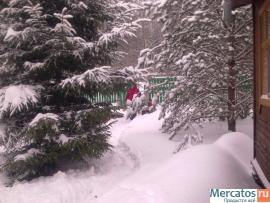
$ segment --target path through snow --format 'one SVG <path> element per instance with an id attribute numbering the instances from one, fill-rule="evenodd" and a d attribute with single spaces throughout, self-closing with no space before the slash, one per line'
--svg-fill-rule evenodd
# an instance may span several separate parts
<path id="1" fill-rule="evenodd" d="M 177 145 L 177 142 L 168 141 L 168 136 L 160 132 L 161 121 L 157 120 L 159 112 L 155 113 L 136 117 L 132 122 L 121 118 L 118 123 L 114 124 L 112 130 L 112 136 L 110 140 L 115 149 L 105 154 L 101 160 L 92 161 L 93 168 L 86 171 L 70 171 L 66 173 L 60 172 L 51 177 L 41 178 L 30 182 L 22 183 L 17 183 L 12 187 L 5 187 L 0 185 L 0 203 L 103 203 L 177 203 L 181 202 L 190 203 L 201 202 L 199 203 L 209 202 L 209 188 L 213 187 L 250 188 L 256 187 L 250 175 L 248 162 L 252 157 L 252 143 L 251 139 L 244 135 L 239 134 L 235 135 L 225 136 L 214 144 L 202 145 L 192 148 L 176 154 L 172 153 Z"/>
<path id="2" fill-rule="evenodd" d="M 116 184 L 128 176 L 139 167 L 139 163 L 136 157 L 123 142 L 119 142 L 118 147 L 107 153 L 100 160 L 92 161 L 93 166 L 90 170 L 80 171 L 70 171 L 66 173 L 60 172 L 51 177 L 40 178 L 31 182 L 17 183 L 12 187 L 4 187 L 0 185 L 0 203 L 73 203 L 96 202 L 99 197 L 111 189 Z"/>

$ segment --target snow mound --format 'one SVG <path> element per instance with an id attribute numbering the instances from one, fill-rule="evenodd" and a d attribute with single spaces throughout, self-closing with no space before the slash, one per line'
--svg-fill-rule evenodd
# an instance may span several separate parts
<path id="1" fill-rule="evenodd" d="M 189 203 L 205 203 L 209 202 L 209 189 L 214 188 L 256 188 L 256 185 L 248 172 L 249 159 L 251 155 L 249 147 L 253 140 L 242 134 L 226 134 L 215 143 L 210 145 L 202 145 L 191 148 L 176 154 L 168 160 L 160 164 L 159 167 L 147 174 L 143 175 L 139 173 L 122 183 L 107 194 L 98 202 L 103 203 L 112 202 L 125 203 L 174 203 L 184 202 Z M 236 146 L 244 146 L 237 150 Z"/>
<path id="2" fill-rule="evenodd" d="M 169 140 L 169 136 L 161 132 L 160 128 L 162 124 L 162 120 L 158 120 L 160 112 L 159 110 L 153 113 L 149 114 L 141 115 L 138 116 L 127 124 L 120 137 L 120 140 L 128 145 L 132 152 L 134 152 L 139 159 L 142 165 L 148 165 L 146 166 L 153 165 L 159 165 L 162 161 L 166 160 L 172 156 L 174 150 L 179 143 L 170 141 Z"/>
<path id="3" fill-rule="evenodd" d="M 244 134 L 242 133 L 230 133 L 224 135 L 219 139 L 217 140 L 215 144 L 224 150 L 229 154 L 234 157 L 237 161 L 243 165 L 243 167 L 247 169 L 247 171 L 251 173 L 250 161 L 253 159 L 253 143 L 251 139 Z"/>
<path id="4" fill-rule="evenodd" d="M 0 203 L 87 203 L 91 202 L 92 203 L 96 202 L 101 195 L 109 191 L 113 185 L 115 185 L 133 172 L 138 166 L 134 156 L 123 143 L 119 143 L 118 147 L 108 152 L 100 159 L 91 161 L 92 168 L 88 170 L 72 170 L 65 173 L 63 172 L 59 172 L 50 177 L 42 177 L 30 182 L 18 182 L 12 187 L 5 187 L 0 183 Z M 4 182 L 5 178 L 0 175 L 0 181 Z"/>

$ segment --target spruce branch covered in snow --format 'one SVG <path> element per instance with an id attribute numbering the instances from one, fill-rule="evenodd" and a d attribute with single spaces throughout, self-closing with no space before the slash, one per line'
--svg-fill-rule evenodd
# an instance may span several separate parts
<path id="1" fill-rule="evenodd" d="M 50 1 L 44 0 L 11 0 L 1 4 L 0 19 L 1 23 L 0 32 L 1 47 L 0 52 L 0 107 L 1 123 L 6 126 L 4 138 L 7 160 L 2 169 L 13 179 L 28 180 L 43 175 L 50 175 L 56 171 L 60 162 L 71 161 L 84 161 L 84 157 L 97 158 L 111 147 L 107 140 L 110 135 L 110 124 L 107 123 L 111 116 L 112 110 L 110 106 L 99 106 L 91 103 L 89 99 L 99 91 L 112 88 L 119 77 L 111 68 L 111 64 L 115 57 L 118 50 L 118 44 L 128 36 L 135 36 L 134 32 L 140 28 L 139 21 L 134 20 L 133 15 L 141 7 L 134 3 L 128 3 L 109 0 L 104 1 L 98 0 L 54 0 Z M 122 82 L 126 83 L 126 78 L 122 76 Z"/>
<path id="2" fill-rule="evenodd" d="M 178 76 L 173 89 L 167 94 L 160 117 L 164 117 L 163 130 L 172 134 L 172 137 L 181 130 L 194 131 L 192 126 L 196 125 L 200 126 L 203 122 L 215 119 L 227 119 L 229 130 L 235 131 L 235 120 L 241 117 L 246 117 L 252 108 L 252 71 L 253 67 L 252 60 L 252 18 L 250 6 L 240 8 L 232 12 L 233 22 L 225 22 L 223 15 L 223 5 L 221 0 L 209 0 L 197 1 L 187 0 L 183 1 L 167 0 L 161 0 L 153 2 L 145 2 L 148 7 L 149 15 L 158 20 L 162 25 L 163 40 L 158 49 L 151 52 L 154 58 L 156 70 L 165 73 L 173 74 Z"/>
<path id="3" fill-rule="evenodd" d="M 32 106 L 36 105 L 38 103 L 39 93 L 40 88 L 27 85 L 18 85 L 16 86 L 11 86 L 4 88 L 3 87 L 0 91 L 0 115 L 1 119 L 10 117 L 17 113 L 21 112 L 26 109 L 29 109 L 31 105 Z"/>

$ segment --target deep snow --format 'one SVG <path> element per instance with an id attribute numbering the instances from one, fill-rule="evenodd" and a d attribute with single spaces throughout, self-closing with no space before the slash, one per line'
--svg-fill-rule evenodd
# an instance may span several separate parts
<path id="1" fill-rule="evenodd" d="M 137 117 L 132 121 L 121 119 L 112 127 L 112 136 L 110 141 L 114 146 L 113 150 L 105 154 L 103 158 L 92 162 L 93 168 L 83 171 L 70 171 L 66 173 L 60 172 L 51 177 L 42 178 L 29 182 L 21 183 L 17 183 L 12 187 L 5 187 L 0 183 L 0 203 L 84 203 L 88 202 L 109 203 L 169 203 L 193 203 L 198 202 L 203 203 L 209 202 L 209 188 L 257 188 L 251 176 L 250 165 L 249 163 L 252 158 L 252 138 L 240 133 L 225 135 L 218 139 L 219 135 L 224 130 L 220 124 L 206 124 L 204 131 L 210 133 L 205 135 L 206 144 L 196 146 L 175 154 L 172 153 L 177 146 L 177 142 L 168 140 L 168 135 L 162 134 L 159 130 L 162 122 L 157 120 L 159 111 L 155 113 Z M 248 124 L 243 121 L 243 126 Z"/>
<path id="2" fill-rule="evenodd" d="M 246 147 L 252 147 L 252 144 L 247 136 L 240 134 L 230 134 L 222 138 L 212 145 L 203 145 L 191 148 L 175 155 L 162 163 L 157 168 L 153 168 L 146 173 L 143 167 L 131 177 L 130 177 L 101 198 L 100 203 L 118 202 L 121 203 L 177 203 L 181 202 L 188 203 L 205 203 L 209 202 L 209 188 L 257 188 L 250 176 L 249 164 L 243 161 L 253 158 L 250 156 L 247 158 L 245 148 L 238 148 L 238 145 L 246 144 Z M 227 149 L 228 144 L 236 144 Z M 229 154 L 227 150 L 231 150 Z M 237 140 L 234 139 L 237 135 Z"/>

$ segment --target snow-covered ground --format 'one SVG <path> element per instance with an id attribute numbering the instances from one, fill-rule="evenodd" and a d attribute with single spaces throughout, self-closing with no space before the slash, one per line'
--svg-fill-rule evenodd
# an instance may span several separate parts
<path id="1" fill-rule="evenodd" d="M 249 163 L 252 158 L 252 134 L 250 124 L 253 120 L 241 121 L 239 127 L 240 131 L 248 132 L 249 136 L 239 133 L 234 133 L 227 135 L 219 136 L 227 131 L 223 123 L 211 124 L 207 124 L 203 130 L 205 137 L 205 144 L 196 146 L 175 154 L 173 152 L 178 142 L 168 140 L 168 135 L 162 134 L 159 130 L 162 122 L 157 120 L 158 116 L 158 112 L 155 113 L 137 117 L 132 121 L 121 119 L 112 127 L 112 136 L 110 141 L 114 146 L 113 150 L 105 154 L 103 158 L 92 162 L 93 166 L 91 169 L 83 171 L 70 171 L 66 173 L 60 172 L 51 177 L 40 178 L 30 182 L 21 183 L 17 183 L 12 187 L 6 187 L 0 183 L 0 203 L 90 203 L 169 203 L 177 203 L 181 202 L 186 203 L 204 203 L 209 202 L 209 188 L 255 188 L 257 187 L 252 178 Z"/>

